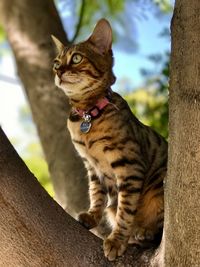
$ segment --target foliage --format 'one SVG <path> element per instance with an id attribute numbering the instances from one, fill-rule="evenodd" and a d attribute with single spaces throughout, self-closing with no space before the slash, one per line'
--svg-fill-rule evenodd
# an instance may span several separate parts
<path id="1" fill-rule="evenodd" d="M 161 73 L 157 77 L 153 77 L 148 78 L 144 87 L 140 88 L 125 96 L 134 114 L 145 124 L 149 125 L 166 138 L 168 137 L 168 90 L 169 84 L 168 86 L 169 70 L 169 55 L 167 55 L 167 59 L 163 66 Z"/>
<path id="2" fill-rule="evenodd" d="M 1 61 L 1 57 L 7 52 L 8 52 L 6 38 L 5 32 L 1 25 L 0 26 L 0 59 Z"/>
<path id="3" fill-rule="evenodd" d="M 164 95 L 160 94 L 155 88 L 141 88 L 126 96 L 126 100 L 127 100 L 133 112 L 143 123 L 152 127 L 153 128 L 163 136 L 167 139 L 168 133 L 168 107 L 166 99 L 167 99 Z"/>
<path id="4" fill-rule="evenodd" d="M 49 175 L 48 168 L 47 164 L 44 158 L 38 156 L 33 153 L 32 156 L 23 158 L 26 164 L 32 173 L 33 173 L 40 183 L 51 196 L 55 195 L 54 194 L 52 183 L 51 183 Z M 36 143 L 35 145 L 37 145 Z"/>
<path id="5" fill-rule="evenodd" d="M 149 8 L 152 12 L 156 12 L 156 17 L 158 14 L 161 16 L 172 11 L 172 5 L 170 4 L 170 0 L 107 0 L 97 1 L 77 0 L 73 1 L 67 0 L 58 0 L 57 5 L 65 28 L 69 38 L 70 42 L 77 42 L 83 39 L 91 31 L 95 24 L 99 19 L 103 17 L 108 19 L 111 23 L 113 27 L 113 37 L 114 41 L 118 48 L 123 50 L 127 52 L 134 52 L 138 49 L 136 40 L 137 32 L 137 27 L 138 21 L 143 19 L 149 12 Z M 67 10 L 66 12 L 62 10 Z"/>
<path id="6" fill-rule="evenodd" d="M 1 25 L 0 26 L 0 43 L 5 40 L 5 33 Z"/>
<path id="7" fill-rule="evenodd" d="M 172 12 L 172 3 L 171 5 L 170 1 L 166 0 L 152 0 L 155 5 L 157 5 L 162 12 L 168 12 L 166 13 L 171 12 Z"/>
<path id="8" fill-rule="evenodd" d="M 27 105 L 21 107 L 19 115 L 19 118 L 22 123 L 24 130 L 24 141 L 25 145 L 22 150 L 21 154 L 23 159 L 30 170 L 37 178 L 38 180 L 51 196 L 53 196 L 54 195 L 53 188 L 48 170 L 48 167 L 43 154 L 42 151 L 37 134 L 32 122 L 31 113 L 29 108 Z"/>

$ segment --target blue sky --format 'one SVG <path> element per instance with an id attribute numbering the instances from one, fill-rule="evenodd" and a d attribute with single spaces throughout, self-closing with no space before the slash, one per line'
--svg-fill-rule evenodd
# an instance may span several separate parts
<path id="1" fill-rule="evenodd" d="M 101 6 L 102 10 L 93 14 L 90 20 L 94 21 L 94 25 L 102 16 L 105 16 L 117 31 L 117 35 L 115 31 L 115 37 L 118 42 L 113 45 L 115 61 L 114 71 L 118 79 L 127 77 L 130 80 L 132 88 L 141 85 L 144 79 L 140 73 L 140 69 L 143 68 L 152 69 L 153 67 L 156 73 L 155 65 L 146 58 L 149 54 L 162 53 L 170 50 L 170 39 L 158 37 L 165 27 L 169 29 L 170 20 L 171 18 L 169 14 L 164 15 L 159 12 L 159 8 L 157 8 L 152 4 L 153 0 L 139 0 L 141 1 L 126 0 L 123 13 L 114 16 L 114 20 L 111 16 L 107 16 L 107 8 L 103 8 L 104 4 L 98 4 Z M 75 4 L 77 1 L 72 2 L 69 0 L 58 1 L 57 9 L 59 9 L 62 19 L 64 27 L 68 35 L 69 39 L 71 39 L 74 33 L 75 26 L 77 23 L 77 17 L 75 14 Z M 77 41 L 87 39 L 90 34 L 88 27 L 84 28 L 80 31 L 80 35 Z M 138 49 L 135 53 L 126 53 L 125 51 L 128 43 L 129 49 L 131 46 L 130 40 L 134 40 Z M 175 0 L 169 0 L 172 5 Z M 122 24 L 126 25 L 126 29 L 123 28 Z M 116 84 L 115 88 L 120 87 Z"/>
<path id="2" fill-rule="evenodd" d="M 115 60 L 115 65 L 114 70 L 117 77 L 125 77 L 129 78 L 133 86 L 138 86 L 142 85 L 144 81 L 144 78 L 139 71 L 143 68 L 151 69 L 156 73 L 159 69 L 155 69 L 155 65 L 147 57 L 152 54 L 162 53 L 166 51 L 170 51 L 170 41 L 168 38 L 159 36 L 164 28 L 168 28 L 169 29 L 171 17 L 169 15 L 163 18 L 157 18 L 150 13 L 147 18 L 142 20 L 137 24 L 137 28 L 138 36 L 137 35 L 138 51 L 132 54 L 128 54 L 123 51 L 117 51 L 114 46 Z"/>
<path id="3" fill-rule="evenodd" d="M 152 15 L 149 14 L 147 19 L 140 20 L 137 24 L 137 42 L 139 48 L 137 52 L 138 53 L 128 54 L 123 51 L 118 49 L 117 46 L 113 46 L 115 61 L 114 72 L 118 80 L 125 78 L 130 80 L 130 87 L 142 85 L 144 79 L 139 72 L 141 68 L 153 69 L 156 72 L 155 66 L 147 58 L 148 54 L 161 53 L 170 49 L 170 42 L 165 38 L 160 38 L 159 35 L 164 27 L 169 27 L 170 17 L 168 16 L 164 18 L 156 18 Z M 26 103 L 26 100 L 24 96 L 23 91 L 19 82 L 16 85 L 2 81 L 0 75 L 0 123 L 7 135 L 11 138 L 24 139 L 23 127 L 19 122 L 18 112 L 20 107 Z M 14 61 L 11 54 L 6 54 L 0 62 L 0 73 L 17 79 Z M 114 89 L 118 88 L 119 84 L 115 84 Z"/>

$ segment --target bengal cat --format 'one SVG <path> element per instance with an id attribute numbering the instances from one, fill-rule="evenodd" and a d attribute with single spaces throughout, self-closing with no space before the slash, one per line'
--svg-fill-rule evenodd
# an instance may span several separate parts
<path id="1" fill-rule="evenodd" d="M 91 36 L 85 41 L 75 45 L 65 46 L 56 38 L 52 36 L 59 52 L 54 62 L 55 84 L 62 89 L 69 98 L 72 108 L 68 121 L 68 126 L 74 146 L 80 155 L 87 169 L 89 178 L 89 185 L 90 207 L 88 211 L 80 213 L 78 219 L 86 228 L 90 229 L 97 226 L 105 209 L 113 231 L 104 241 L 103 245 L 105 256 L 110 260 L 114 260 L 117 256 L 121 256 L 124 252 L 130 239 L 140 240 L 153 239 L 163 226 L 163 179 L 166 175 L 167 163 L 167 142 L 151 128 L 144 125 L 134 116 L 125 100 L 118 94 L 111 90 L 111 86 L 115 81 L 115 77 L 112 71 L 113 64 L 112 45 L 112 29 L 107 20 L 101 19 L 97 24 Z"/>

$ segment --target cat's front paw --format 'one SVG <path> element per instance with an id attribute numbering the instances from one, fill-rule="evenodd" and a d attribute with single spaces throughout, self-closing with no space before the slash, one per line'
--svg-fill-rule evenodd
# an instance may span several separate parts
<path id="1" fill-rule="evenodd" d="M 96 220 L 94 215 L 90 213 L 87 212 L 83 212 L 78 215 L 78 219 L 79 223 L 89 230 L 90 229 L 91 229 L 97 226 L 98 224 L 97 220 Z"/>
<path id="2" fill-rule="evenodd" d="M 117 239 L 113 237 L 108 237 L 108 238 L 104 240 L 103 248 L 104 250 L 105 257 L 107 257 L 109 261 L 111 261 L 115 260 L 118 256 L 122 256 L 122 255 L 126 249 L 127 245 L 127 243 L 121 242 L 123 241 Z"/>

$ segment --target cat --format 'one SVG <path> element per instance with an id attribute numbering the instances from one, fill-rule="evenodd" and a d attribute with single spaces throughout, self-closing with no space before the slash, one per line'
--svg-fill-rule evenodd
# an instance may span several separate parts
<path id="1" fill-rule="evenodd" d="M 164 213 L 163 194 L 163 180 L 166 176 L 167 166 L 167 143 L 164 138 L 149 127 L 144 125 L 134 116 L 125 100 L 118 94 L 112 91 L 111 87 L 116 79 L 112 70 L 113 65 L 112 42 L 112 29 L 107 19 L 100 19 L 96 25 L 91 35 L 87 40 L 80 43 L 68 46 L 64 46 L 56 37 L 52 36 L 54 42 L 59 52 L 54 61 L 55 84 L 68 96 L 72 109 L 68 119 L 68 127 L 73 144 L 81 157 L 88 172 L 89 184 L 90 207 L 87 212 L 81 212 L 78 217 L 79 222 L 87 228 L 90 229 L 98 225 L 105 210 L 112 229 L 111 233 L 104 241 L 103 247 L 105 256 L 111 261 L 122 255 L 131 239 L 136 240 L 150 240 L 162 229 Z"/>

